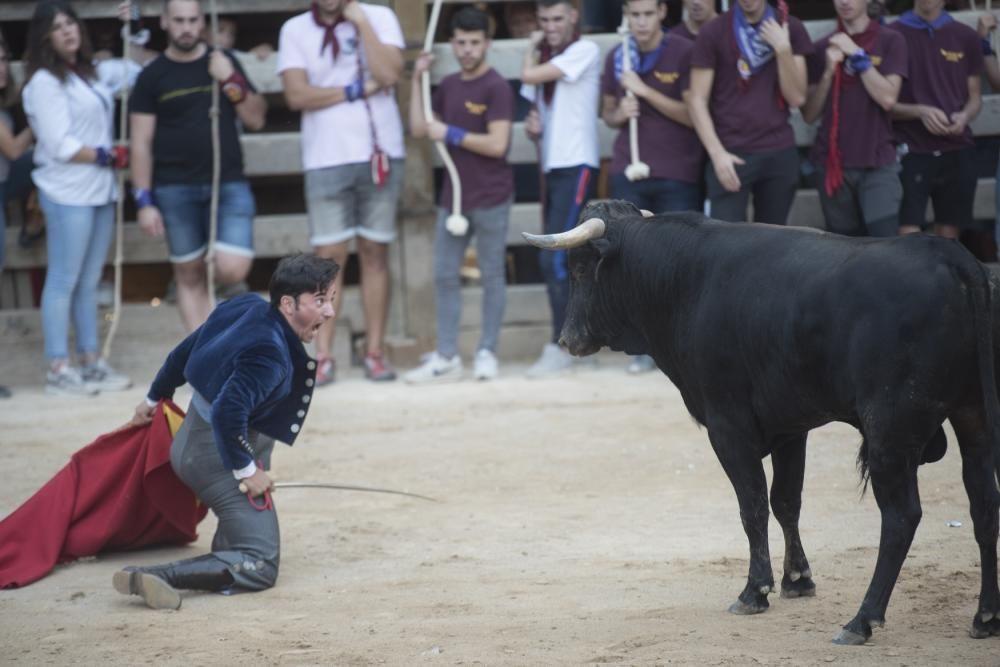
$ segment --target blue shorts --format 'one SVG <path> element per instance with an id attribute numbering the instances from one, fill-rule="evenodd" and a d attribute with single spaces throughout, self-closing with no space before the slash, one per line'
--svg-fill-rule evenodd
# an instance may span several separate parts
<path id="1" fill-rule="evenodd" d="M 194 261 L 204 255 L 208 246 L 211 197 L 212 186 L 205 184 L 178 184 L 154 187 L 153 192 L 154 201 L 163 218 L 171 263 L 182 263 Z M 216 252 L 253 258 L 253 222 L 256 211 L 254 198 L 247 181 L 221 183 L 219 194 L 218 222 Z"/>

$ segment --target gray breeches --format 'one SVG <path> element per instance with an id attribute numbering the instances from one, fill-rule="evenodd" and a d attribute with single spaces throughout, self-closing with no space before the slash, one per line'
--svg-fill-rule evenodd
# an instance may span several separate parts
<path id="1" fill-rule="evenodd" d="M 274 585 L 278 572 L 280 552 L 279 528 L 275 508 L 259 511 L 251 505 L 246 495 L 239 492 L 238 483 L 231 471 L 224 467 L 215 442 L 211 426 L 192 405 L 171 446 L 171 465 L 178 476 L 218 518 L 218 525 L 212 544 L 213 555 L 225 563 L 234 578 L 234 587 L 249 590 L 262 590 Z M 249 439 L 258 463 L 269 469 L 274 440 L 252 432 Z M 261 497 L 255 500 L 260 504 L 265 500 Z"/>

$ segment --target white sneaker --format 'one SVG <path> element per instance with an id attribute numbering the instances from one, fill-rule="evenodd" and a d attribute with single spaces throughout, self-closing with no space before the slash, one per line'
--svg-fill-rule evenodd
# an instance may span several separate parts
<path id="1" fill-rule="evenodd" d="M 451 382 L 460 380 L 463 372 L 463 365 L 461 357 L 457 354 L 450 359 L 445 358 L 435 351 L 426 357 L 421 365 L 403 375 L 404 382 L 411 384 L 421 384 L 441 382 Z"/>
<path id="2" fill-rule="evenodd" d="M 530 367 L 526 373 L 527 377 L 532 378 L 537 378 L 562 372 L 570 368 L 573 363 L 573 358 L 567 351 L 557 344 L 553 343 L 547 343 L 543 349 L 542 353 L 536 362 Z"/>
<path id="3" fill-rule="evenodd" d="M 92 364 L 86 365 L 82 368 L 81 374 L 85 383 L 101 391 L 123 391 L 132 387 L 132 380 L 113 369 L 103 358 Z"/>
<path id="4" fill-rule="evenodd" d="M 653 359 L 647 355 L 636 355 L 631 358 L 631 360 L 626 369 L 628 374 L 641 374 L 653 371 L 657 368 Z"/>
<path id="5" fill-rule="evenodd" d="M 496 378 L 498 374 L 498 361 L 494 354 L 490 351 L 485 349 L 480 349 L 476 354 L 474 361 L 474 376 L 476 380 L 491 380 Z"/>
<path id="6" fill-rule="evenodd" d="M 98 388 L 86 383 L 78 370 L 67 365 L 56 371 L 48 370 L 46 378 L 46 393 L 54 395 L 71 396 L 96 396 L 99 392 Z"/>

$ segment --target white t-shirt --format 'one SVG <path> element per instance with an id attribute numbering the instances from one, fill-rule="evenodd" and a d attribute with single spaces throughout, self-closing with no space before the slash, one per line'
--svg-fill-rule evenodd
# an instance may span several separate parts
<path id="1" fill-rule="evenodd" d="M 538 92 L 537 103 L 541 116 L 543 136 L 542 140 L 543 170 L 547 172 L 553 169 L 586 165 L 597 168 L 599 164 L 597 128 L 601 58 L 600 47 L 594 42 L 582 39 L 573 43 L 565 50 L 547 62 L 563 71 L 563 77 L 556 82 L 551 106 L 545 104 L 541 86 L 537 87 Z M 526 84 L 521 87 L 521 95 L 532 102 L 536 102 L 536 86 Z"/>
<path id="2" fill-rule="evenodd" d="M 113 61 L 105 61 L 96 65 L 98 80 L 87 82 L 74 73 L 70 73 L 63 82 L 46 69 L 38 70 L 24 87 L 22 95 L 24 112 L 36 138 L 32 178 L 37 187 L 48 197 L 60 205 L 99 206 L 113 202 L 117 196 L 114 169 L 90 164 L 68 162 L 82 148 L 111 148 L 113 141 L 112 130 L 114 119 L 114 93 L 124 82 L 124 77 L 134 78 L 134 70 Z"/>
<path id="3" fill-rule="evenodd" d="M 301 135 L 303 166 L 308 170 L 370 161 L 373 152 L 372 127 L 373 122 L 379 146 L 391 158 L 405 157 L 402 122 L 393 91 L 385 91 L 368 98 L 368 105 L 362 100 L 337 104 L 323 109 L 302 112 Z M 281 30 L 277 63 L 278 74 L 294 68 L 306 70 L 308 84 L 317 87 L 346 87 L 358 79 L 358 54 L 360 50 L 366 80 L 371 78 L 357 31 L 352 22 L 341 22 L 334 30 L 341 49 L 335 62 L 329 44 L 321 51 L 325 31 L 315 23 L 310 11 L 287 20 Z M 405 49 L 405 41 L 397 18 L 389 8 L 362 3 L 362 8 L 381 43 Z"/>

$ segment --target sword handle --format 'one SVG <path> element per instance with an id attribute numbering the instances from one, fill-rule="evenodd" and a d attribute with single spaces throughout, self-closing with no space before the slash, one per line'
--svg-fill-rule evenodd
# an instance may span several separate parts
<path id="1" fill-rule="evenodd" d="M 243 482 L 240 482 L 238 487 L 241 494 L 248 494 L 248 489 L 247 485 Z"/>

